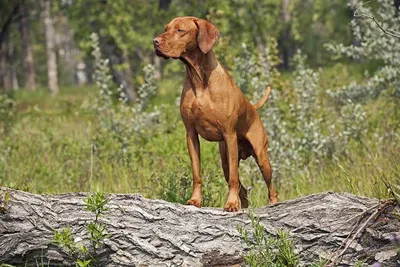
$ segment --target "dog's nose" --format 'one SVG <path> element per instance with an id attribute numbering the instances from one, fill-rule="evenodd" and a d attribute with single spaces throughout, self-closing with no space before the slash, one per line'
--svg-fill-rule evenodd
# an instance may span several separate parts
<path id="1" fill-rule="evenodd" d="M 153 44 L 156 46 L 158 46 L 160 43 L 159 37 L 157 37 L 153 39 Z"/>

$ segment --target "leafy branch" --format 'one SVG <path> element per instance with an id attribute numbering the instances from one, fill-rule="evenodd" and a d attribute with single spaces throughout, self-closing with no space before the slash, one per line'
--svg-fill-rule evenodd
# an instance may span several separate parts
<path id="1" fill-rule="evenodd" d="M 384 29 L 380 23 L 376 20 L 375 16 L 371 15 L 363 14 L 357 14 L 357 10 L 358 11 L 364 6 L 374 1 L 372 0 L 367 2 L 366 2 L 359 6 L 354 12 L 354 17 L 357 18 L 367 18 L 373 20 L 378 27 L 386 34 L 391 35 L 389 36 L 395 37 L 400 39 L 400 33 L 398 32 L 387 29 Z"/>

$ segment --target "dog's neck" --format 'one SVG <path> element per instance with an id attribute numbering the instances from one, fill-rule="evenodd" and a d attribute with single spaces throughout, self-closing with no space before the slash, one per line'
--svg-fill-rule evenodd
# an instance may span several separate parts
<path id="1" fill-rule="evenodd" d="M 212 49 L 208 54 L 204 54 L 198 47 L 194 52 L 188 53 L 184 53 L 180 58 L 182 62 L 186 65 L 186 78 L 190 83 L 193 89 L 201 88 L 203 89 L 208 86 L 208 81 L 210 77 L 213 70 L 218 66 L 218 62 Z"/>

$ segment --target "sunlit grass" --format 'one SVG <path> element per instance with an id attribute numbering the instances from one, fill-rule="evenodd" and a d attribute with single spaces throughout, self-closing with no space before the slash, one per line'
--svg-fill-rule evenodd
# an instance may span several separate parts
<path id="1" fill-rule="evenodd" d="M 174 104 L 179 93 L 181 84 L 175 81 L 164 82 L 160 87 L 163 91 L 151 102 L 158 105 L 165 104 L 165 129 L 145 140 L 139 140 L 130 146 L 127 157 L 119 153 L 118 147 L 111 137 L 98 135 L 96 120 L 82 108 L 83 103 L 91 102 L 96 90 L 90 87 L 74 88 L 63 88 L 59 96 L 52 98 L 43 90 L 34 93 L 26 92 L 18 92 L 12 96 L 16 104 L 16 113 L 6 134 L 0 141 L 0 184 L 36 193 L 58 193 L 74 191 L 90 191 L 95 188 L 114 193 L 141 193 L 148 198 L 164 198 L 171 201 L 185 203 L 191 192 L 191 168 L 186 146 L 185 131 L 179 115 L 179 107 Z M 307 172 L 291 173 L 273 181 L 282 201 L 309 194 L 327 191 L 346 192 L 373 197 L 386 198 L 390 196 L 381 180 L 382 177 L 394 184 L 400 184 L 400 140 L 392 140 L 392 146 L 377 145 L 376 139 L 386 131 L 398 129 L 396 103 L 392 102 L 388 103 L 388 97 L 368 103 L 369 123 L 371 130 L 363 144 L 352 145 L 348 156 L 337 159 L 311 163 Z M 217 143 L 211 143 L 201 139 L 201 153 L 203 185 L 203 206 L 222 207 L 225 203 L 228 190 L 221 168 Z M 246 173 L 242 165 L 241 172 L 241 180 L 246 187 L 251 187 L 250 202 L 255 206 L 265 206 L 268 202 L 266 186 L 260 172 Z M 332 77 L 339 67 L 334 67 L 325 71 L 326 77 Z M 321 83 L 327 88 L 330 84 L 328 78 L 324 78 Z M 345 74 L 343 79 L 347 80 L 354 76 Z M 101 147 L 97 147 L 98 142 L 103 142 Z"/>

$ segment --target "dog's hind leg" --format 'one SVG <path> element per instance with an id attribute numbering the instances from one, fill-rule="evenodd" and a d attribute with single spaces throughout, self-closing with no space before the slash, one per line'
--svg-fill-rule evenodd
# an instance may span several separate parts
<path id="1" fill-rule="evenodd" d="M 246 136 L 247 140 L 249 141 L 253 148 L 253 155 L 260 169 L 268 188 L 268 192 L 269 202 L 271 205 L 275 204 L 278 200 L 278 194 L 275 190 L 272 184 L 272 171 L 270 162 L 267 151 L 268 147 L 268 140 L 267 135 L 262 125 L 261 120 L 257 122 L 253 123 L 251 129 Z"/>

